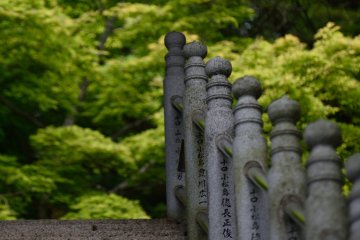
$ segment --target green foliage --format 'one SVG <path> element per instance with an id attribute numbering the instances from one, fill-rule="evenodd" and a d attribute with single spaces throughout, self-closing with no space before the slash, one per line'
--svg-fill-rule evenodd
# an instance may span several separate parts
<path id="1" fill-rule="evenodd" d="M 117 192 L 130 197 L 134 195 L 138 196 L 147 212 L 151 214 L 154 217 L 161 217 L 165 215 L 166 211 L 163 202 L 165 197 L 163 193 L 165 187 L 164 154 L 164 133 L 163 108 L 161 111 L 154 116 L 154 120 L 157 124 L 157 128 L 147 130 L 133 136 L 125 138 L 122 143 L 130 152 L 137 166 L 136 170 L 131 175 L 126 181 L 126 188 L 118 189 Z"/>
<path id="2" fill-rule="evenodd" d="M 337 25 L 354 36 L 358 33 L 355 10 L 336 2 L 323 5 L 317 1 L 290 1 L 298 3 L 289 5 L 289 1 L 259 1 L 159 0 L 153 1 L 133 0 L 129 1 L 105 0 L 74 1 L 68 0 L 2 0 L 0 4 L 0 30 L 3 36 L 0 40 L 0 154 L 0 219 L 29 218 L 108 218 L 163 217 L 165 213 L 164 137 L 162 107 L 162 82 L 164 74 L 164 56 L 166 52 L 163 42 L 166 32 L 175 30 L 185 32 L 188 42 L 199 39 L 208 45 L 209 55 L 206 60 L 217 55 L 227 58 L 233 63 L 232 81 L 246 74 L 258 77 L 265 91 L 260 100 L 264 108 L 273 100 L 285 94 L 301 102 L 303 114 L 299 126 L 303 129 L 306 124 L 318 118 L 328 118 L 339 123 L 344 133 L 344 144 L 339 148 L 342 158 L 360 149 L 358 141 L 360 134 L 359 77 L 359 37 L 343 36 Z M 303 19 L 296 16 L 299 12 L 308 14 L 316 29 L 308 28 Z M 329 24 L 316 33 L 317 29 L 332 19 L 326 17 L 326 6 L 337 24 Z M 266 132 L 271 131 L 269 122 L 264 114 Z M 265 9 L 271 9 L 282 14 L 273 14 Z M 271 42 L 261 37 L 251 38 L 260 35 L 275 41 Z M 313 45 L 303 44 L 299 37 L 306 42 Z M 298 36 L 284 35 L 289 32 Z"/>
<path id="3" fill-rule="evenodd" d="M 113 194 L 101 194 L 97 193 L 92 195 L 86 195 L 79 198 L 70 208 L 71 210 L 61 219 L 135 219 L 133 218 L 143 219 L 150 218 L 143 210 L 137 201 L 132 201 L 120 196 Z"/>
<path id="4" fill-rule="evenodd" d="M 315 1 L 303 0 L 249 0 L 257 11 L 253 19 L 247 22 L 242 29 L 245 33 L 244 36 L 263 36 L 269 39 L 275 39 L 286 34 L 292 34 L 297 36 L 303 41 L 309 44 L 313 44 L 314 40 L 313 36 L 316 34 L 317 30 L 327 24 L 327 22 L 334 22 L 341 27 L 343 32 L 347 35 L 355 36 L 360 33 L 360 27 L 358 23 L 360 19 L 359 12 L 360 6 L 360 2 L 356 0 L 319 0 Z"/>
<path id="5" fill-rule="evenodd" d="M 132 168 L 132 163 L 127 157 L 126 149 L 119 144 L 115 143 L 110 139 L 105 137 L 99 132 L 88 129 L 81 128 L 77 126 L 69 126 L 67 127 L 49 127 L 45 129 L 40 129 L 36 135 L 31 136 L 30 140 L 37 154 L 39 164 L 50 165 L 56 168 L 63 166 L 76 165 L 81 165 L 87 168 L 93 174 L 105 173 L 111 171 L 117 166 L 118 173 L 126 176 L 127 171 Z"/>
<path id="6" fill-rule="evenodd" d="M 20 215 L 25 214 L 27 206 L 31 201 L 31 197 L 36 197 L 49 194 L 57 189 L 55 182 L 61 180 L 53 171 L 42 166 L 30 165 L 22 165 L 18 163 L 14 157 L 4 156 L 0 156 L 0 192 L 5 194 L 0 196 L 5 203 L 10 212 L 16 212 L 16 215 Z"/>
<path id="7" fill-rule="evenodd" d="M 83 53 L 79 39 L 73 38 L 68 28 L 72 21 L 67 16 L 62 14 L 56 9 L 48 9 L 44 8 L 40 1 L 34 1 L 39 4 L 32 4 L 28 1 L 2 1 L 0 4 L 0 31 L 7 37 L 0 40 L 1 47 L 0 52 L 2 57 L 0 61 L 1 94 L 13 101 L 20 107 L 32 111 L 39 111 L 45 114 L 52 110 L 61 111 L 69 111 L 76 100 L 77 94 L 77 85 L 81 79 L 81 65 L 86 64 L 81 57 Z M 23 4 L 16 5 L 20 2 Z"/>
<path id="8" fill-rule="evenodd" d="M 244 1 L 233 1 L 229 0 L 221 1 L 197 0 L 178 0 L 174 1 L 162 1 L 165 2 L 154 5 L 141 3 L 121 3 L 105 12 L 108 15 L 114 15 L 118 17 L 119 21 L 123 23 L 122 28 L 114 32 L 114 39 L 118 39 L 117 44 L 120 49 L 131 51 L 135 54 L 142 54 L 147 51 L 148 44 L 158 40 L 159 36 L 163 35 L 167 32 L 175 30 L 180 31 L 184 31 L 198 34 L 209 43 L 223 39 L 227 28 L 239 26 L 243 20 L 252 17 L 253 11 L 251 8 L 244 5 Z M 110 40 L 109 44 L 115 43 Z"/>
<path id="9" fill-rule="evenodd" d="M 52 170 L 64 180 L 58 183 L 59 192 L 55 192 L 50 196 L 49 201 L 56 206 L 65 207 L 72 203 L 74 197 L 92 192 L 95 188 L 109 188 L 113 187 L 115 181 L 122 181 L 128 177 L 130 172 L 135 169 L 134 163 L 129 154 L 128 150 L 120 144 L 115 143 L 98 132 L 88 129 L 81 128 L 77 126 L 69 126 L 67 127 L 49 127 L 45 129 L 41 129 L 37 134 L 31 137 L 31 142 L 38 155 L 39 160 L 35 163 Z"/>
<path id="10" fill-rule="evenodd" d="M 7 204 L 5 204 L 1 203 L 0 206 L 0 220 L 15 220 L 16 218 L 16 217 Z"/>
<path id="11" fill-rule="evenodd" d="M 261 82 L 265 91 L 260 101 L 265 106 L 275 99 L 285 94 L 300 102 L 302 110 L 300 125 L 303 129 L 306 124 L 319 118 L 326 118 L 331 119 L 341 124 L 346 147 L 342 148 L 341 155 L 346 158 L 350 153 L 360 150 L 360 145 L 355 141 L 350 141 L 359 134 L 360 104 L 357 100 L 360 96 L 360 77 L 359 73 L 360 59 L 360 38 L 345 37 L 333 23 L 329 23 L 326 27 L 320 29 L 316 35 L 316 41 L 312 49 L 306 49 L 304 44 L 295 37 L 290 35 L 278 39 L 273 43 L 259 39 L 249 46 L 244 52 L 233 59 L 234 70 L 232 76 L 234 78 L 246 75 L 256 76 Z"/>

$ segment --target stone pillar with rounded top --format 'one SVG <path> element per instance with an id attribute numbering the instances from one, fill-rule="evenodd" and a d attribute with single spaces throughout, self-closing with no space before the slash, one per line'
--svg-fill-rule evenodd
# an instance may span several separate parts
<path id="1" fill-rule="evenodd" d="M 358 153 L 353 155 L 347 160 L 346 165 L 346 170 L 348 179 L 352 182 L 352 187 L 351 192 L 349 198 L 348 212 L 349 216 L 349 240 L 360 240 L 360 153 Z"/>
<path id="2" fill-rule="evenodd" d="M 181 111 L 178 110 L 174 104 L 175 101 L 181 101 L 184 91 L 184 71 L 185 59 L 182 52 L 182 49 L 186 42 L 185 36 L 179 32 L 170 32 L 165 37 L 165 44 L 168 50 L 168 52 L 165 58 L 166 62 L 166 74 L 164 82 L 164 104 L 165 126 L 165 147 L 166 169 L 166 187 L 167 209 L 167 217 L 175 219 L 182 219 L 185 215 L 185 211 L 183 206 L 177 198 L 176 198 L 174 193 L 176 186 L 183 186 L 185 182 L 185 178 L 184 171 L 178 167 L 180 162 L 182 142 L 184 137 L 183 132 L 183 117 Z"/>
<path id="3" fill-rule="evenodd" d="M 249 240 L 248 239 L 264 240 L 268 239 L 268 212 L 267 193 L 252 182 L 249 177 L 249 170 L 254 168 L 266 171 L 267 147 L 262 128 L 263 123 L 261 119 L 262 113 L 262 107 L 257 101 L 262 92 L 261 86 L 259 81 L 253 77 L 249 76 L 245 76 L 237 80 L 233 85 L 233 95 L 238 100 L 234 110 L 235 122 L 235 136 L 233 144 L 233 155 L 235 182 L 237 228 L 239 239 Z"/>
<path id="4" fill-rule="evenodd" d="M 347 223 L 346 218 L 345 201 L 342 195 L 342 173 L 341 175 L 342 162 L 336 153 L 336 147 L 340 146 L 342 141 L 341 130 L 335 123 L 324 120 L 319 120 L 308 125 L 304 133 L 304 139 L 311 152 L 307 164 L 307 178 L 308 192 L 305 205 L 306 209 L 305 215 L 306 227 L 306 239 L 321 240 L 342 240 L 346 239 L 346 227 Z"/>
<path id="5" fill-rule="evenodd" d="M 207 163 L 208 189 L 209 196 L 208 199 L 209 225 L 208 240 L 237 239 L 235 216 L 234 182 L 233 179 L 233 166 L 232 159 L 222 153 L 219 147 L 221 147 L 221 141 L 231 141 L 234 129 L 234 119 L 232 109 L 231 85 L 227 79 L 230 76 L 232 69 L 231 63 L 223 58 L 216 57 L 207 62 L 206 67 L 206 72 L 209 78 L 207 86 L 207 102 L 208 108 L 205 119 L 205 153 Z"/>
<path id="6" fill-rule="evenodd" d="M 270 218 L 269 222 L 270 228 L 269 240 L 290 239 L 303 239 L 301 229 L 304 219 L 302 211 L 305 198 L 306 184 L 305 173 L 301 165 L 301 147 L 300 142 L 301 134 L 295 125 L 300 118 L 300 105 L 295 101 L 290 99 L 286 96 L 272 102 L 268 107 L 268 114 L 273 126 L 270 136 L 271 142 L 271 167 L 268 172 L 269 192 L 269 202 Z"/>
<path id="7" fill-rule="evenodd" d="M 206 239 L 206 235 L 200 227 L 196 219 L 198 214 L 207 210 L 208 198 L 206 168 L 206 163 L 204 153 L 204 132 L 200 127 L 206 112 L 206 86 L 208 78 L 205 72 L 205 64 L 203 59 L 207 54 L 207 50 L 206 46 L 198 42 L 193 42 L 184 45 L 184 54 L 187 59 L 185 67 L 185 83 L 184 106 L 185 141 L 185 166 L 186 172 L 187 220 L 188 238 L 191 240 Z"/>

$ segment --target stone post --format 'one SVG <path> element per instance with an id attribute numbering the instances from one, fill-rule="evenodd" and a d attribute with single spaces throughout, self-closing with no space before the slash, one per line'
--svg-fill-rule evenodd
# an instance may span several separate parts
<path id="1" fill-rule="evenodd" d="M 360 153 L 358 153 L 353 155 L 347 160 L 346 165 L 347 176 L 352 183 L 352 188 L 351 193 L 349 199 L 348 214 L 349 212 L 349 240 L 360 240 Z"/>
<path id="2" fill-rule="evenodd" d="M 311 124 L 305 129 L 304 138 L 311 152 L 307 164 L 307 173 L 308 195 L 306 201 L 306 210 L 305 214 L 306 228 L 306 239 L 319 240 L 342 240 L 346 239 L 346 219 L 345 202 L 342 193 L 342 182 L 341 167 L 342 163 L 336 153 L 335 148 L 341 144 L 342 140 L 340 128 L 336 124 L 329 121 L 319 120 Z"/>
<path id="3" fill-rule="evenodd" d="M 306 184 L 305 173 L 301 165 L 301 149 L 300 142 L 301 134 L 295 125 L 300 118 L 300 106 L 296 101 L 288 99 L 287 95 L 273 102 L 268 107 L 268 114 L 273 125 L 273 128 L 270 135 L 271 143 L 271 167 L 268 173 L 269 190 L 270 230 L 269 240 L 285 240 L 290 239 L 294 240 L 303 239 L 300 226 L 293 221 L 294 217 L 297 222 L 303 223 L 304 219 L 303 213 L 298 211 L 302 208 L 305 198 L 305 188 Z M 291 207 L 293 206 L 301 206 L 299 207 Z"/>
<path id="4" fill-rule="evenodd" d="M 267 149 L 266 142 L 263 136 L 261 114 L 262 116 L 262 107 L 258 104 L 257 100 L 260 96 L 262 91 L 260 84 L 254 77 L 246 76 L 237 80 L 233 86 L 233 94 L 238 101 L 234 110 L 235 120 L 235 136 L 233 144 L 233 154 L 235 183 L 236 203 L 237 229 L 240 240 L 268 240 L 268 224 L 267 193 L 252 182 L 248 176 L 250 169 L 258 169 L 262 170 L 266 169 Z"/>
<path id="5" fill-rule="evenodd" d="M 182 113 L 175 107 L 174 103 L 182 98 L 184 90 L 184 69 L 185 59 L 182 52 L 182 49 L 186 42 L 185 36 L 179 32 L 169 32 L 165 38 L 165 44 L 168 50 L 168 52 L 165 58 L 166 62 L 166 76 L 164 82 L 164 104 L 165 126 L 165 147 L 166 169 L 166 187 L 167 209 L 167 217 L 175 219 L 182 219 L 185 215 L 184 208 L 175 195 L 175 190 L 176 186 L 184 185 L 185 181 L 185 178 L 183 170 L 178 168 L 180 161 L 181 149 L 183 138 L 183 120 Z"/>
<path id="6" fill-rule="evenodd" d="M 207 102 L 208 108 L 205 120 L 205 153 L 207 164 L 209 203 L 208 208 L 209 216 L 209 240 L 214 240 L 237 239 L 235 216 L 235 211 L 233 171 L 233 166 L 232 159 L 224 155 L 218 146 L 222 147 L 220 141 L 226 141 L 233 138 L 234 124 L 234 119 L 231 107 L 232 103 L 231 90 L 231 84 L 227 81 L 227 77 L 231 74 L 232 67 L 230 61 L 217 57 L 210 60 L 206 65 L 206 72 L 210 79 L 207 85 Z"/>
<path id="7" fill-rule="evenodd" d="M 208 197 L 207 186 L 206 165 L 204 153 L 204 133 L 202 129 L 196 125 L 201 118 L 199 115 L 205 116 L 206 110 L 206 92 L 207 76 L 205 72 L 205 65 L 203 59 L 207 55 L 207 50 L 206 46 L 198 42 L 193 42 L 185 45 L 184 52 L 187 62 L 185 68 L 185 83 L 184 106 L 185 138 L 185 158 L 186 180 L 187 210 L 187 218 L 188 240 L 206 239 L 206 235 L 200 227 L 196 220 L 197 214 L 201 211 L 207 211 Z"/>

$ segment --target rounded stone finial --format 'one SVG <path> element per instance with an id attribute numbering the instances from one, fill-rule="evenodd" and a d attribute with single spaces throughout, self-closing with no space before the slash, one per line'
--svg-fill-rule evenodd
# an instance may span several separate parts
<path id="1" fill-rule="evenodd" d="M 249 76 L 245 76 L 236 80 L 233 85 L 232 90 L 234 96 L 237 100 L 240 96 L 246 95 L 250 95 L 253 96 L 257 99 L 261 96 L 262 92 L 262 88 L 260 83 L 255 77 Z"/>
<path id="2" fill-rule="evenodd" d="M 166 48 L 169 49 L 175 46 L 178 46 L 182 48 L 185 44 L 186 43 L 186 39 L 184 35 L 180 32 L 170 32 L 168 33 L 167 33 L 164 40 Z"/>
<path id="3" fill-rule="evenodd" d="M 341 131 L 337 124 L 334 123 L 326 120 L 318 120 L 314 122 L 309 124 L 306 128 L 304 134 L 304 138 L 306 143 L 309 147 L 311 150 L 314 146 L 319 145 L 329 145 L 334 147 L 335 148 L 341 145 L 342 141 L 342 138 Z"/>
<path id="4" fill-rule="evenodd" d="M 230 61 L 227 60 L 218 56 L 217 57 L 210 59 L 206 64 L 206 65 L 205 69 L 208 76 L 211 77 L 214 75 L 224 75 L 227 77 L 229 77 L 232 71 L 232 66 L 230 62 Z"/>
<path id="5" fill-rule="evenodd" d="M 184 46 L 183 51 L 185 57 L 188 58 L 192 57 L 193 56 L 198 56 L 202 58 L 205 58 L 207 54 L 207 47 L 203 44 L 200 42 L 195 41 L 190 43 L 189 43 Z"/>
<path id="6" fill-rule="evenodd" d="M 287 95 L 284 96 L 272 102 L 268 107 L 267 111 L 270 119 L 272 123 L 274 123 L 282 119 L 285 119 L 295 123 L 296 122 L 300 119 L 300 106 L 298 102 L 294 100 L 290 99 L 289 99 Z"/>
<path id="7" fill-rule="evenodd" d="M 360 152 L 349 157 L 345 164 L 347 175 L 350 181 L 353 182 L 358 178 L 360 178 Z"/>

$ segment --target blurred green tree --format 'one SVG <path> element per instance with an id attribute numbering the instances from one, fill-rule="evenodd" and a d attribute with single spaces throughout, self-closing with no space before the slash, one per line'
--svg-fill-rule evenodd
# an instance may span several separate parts
<path id="1" fill-rule="evenodd" d="M 305 0 L 250 0 L 252 6 L 256 11 L 255 16 L 243 25 L 242 32 L 245 36 L 262 36 L 274 40 L 280 36 L 287 34 L 292 34 L 297 36 L 304 42 L 311 46 L 315 41 L 314 37 L 318 29 L 326 25 L 329 21 L 334 22 L 342 28 L 344 34 L 354 36 L 360 34 L 360 27 L 358 23 L 360 21 L 360 17 L 358 13 L 360 8 L 360 2 L 356 0 L 319 0 L 315 1 Z"/>
<path id="2" fill-rule="evenodd" d="M 162 102 L 162 81 L 164 74 L 163 56 L 167 53 L 162 41 L 166 32 L 175 30 L 185 32 L 188 41 L 201 40 L 209 46 L 209 58 L 219 55 L 231 60 L 234 68 L 231 80 L 246 74 L 257 76 L 266 90 L 260 102 L 265 106 L 275 99 L 286 93 L 301 103 L 303 111 L 300 127 L 319 117 L 327 117 L 341 124 L 344 135 L 344 143 L 339 152 L 346 158 L 352 151 L 360 151 L 360 144 L 355 141 L 360 135 L 359 104 L 359 62 L 360 42 L 359 37 L 348 37 L 342 34 L 336 25 L 330 24 L 318 31 L 329 19 L 324 15 L 311 14 L 318 4 L 299 1 L 316 24 L 313 31 L 303 20 L 295 21 L 291 11 L 282 11 L 288 7 L 283 1 L 269 1 L 270 6 L 264 5 L 265 1 L 245 1 L 174 0 L 140 1 L 93 0 L 85 1 L 57 0 L 2 0 L 0 4 L 0 30 L 2 34 L 0 41 L 0 156 L 0 219 L 31 218 L 113 218 L 160 217 L 164 215 L 164 154 Z M 332 12 L 345 11 L 335 22 L 340 24 L 346 32 L 355 36 L 359 29 L 346 19 L 354 13 L 344 5 L 326 2 L 322 7 L 332 6 Z M 280 32 L 277 28 L 276 19 L 263 15 L 265 6 L 281 10 L 288 20 Z M 271 128 L 264 114 L 266 132 Z M 269 17 L 265 24 L 259 17 Z M 284 35 L 289 32 L 298 36 Z M 305 45 L 301 40 L 314 45 Z M 316 33 L 314 40 L 309 39 Z"/>

